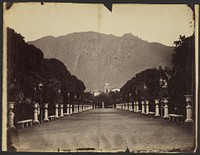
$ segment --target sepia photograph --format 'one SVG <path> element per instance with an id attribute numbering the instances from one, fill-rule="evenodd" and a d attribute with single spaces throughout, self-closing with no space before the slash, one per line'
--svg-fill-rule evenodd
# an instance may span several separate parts
<path id="1" fill-rule="evenodd" d="M 3 2 L 3 25 L 2 106 L 2 151 L 11 152 L 30 152 L 101 153 L 196 153 L 198 137 L 197 131 L 198 125 L 198 49 L 199 8 L 196 4 L 144 4 L 130 3 L 106 5 L 100 3 L 38 2 Z"/>

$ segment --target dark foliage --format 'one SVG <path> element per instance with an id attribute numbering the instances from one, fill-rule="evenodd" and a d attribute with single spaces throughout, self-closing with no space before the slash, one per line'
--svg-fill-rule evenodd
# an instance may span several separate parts
<path id="1" fill-rule="evenodd" d="M 8 28 L 7 33 L 8 38 L 7 43 L 7 83 L 8 101 L 15 101 L 15 107 L 14 111 L 16 115 L 15 114 L 15 119 L 18 120 L 22 119 L 33 118 L 33 106 L 34 102 L 39 102 L 42 97 L 42 103 L 49 103 L 53 110 L 55 102 L 61 102 L 65 103 L 69 100 L 68 97 L 68 93 L 70 93 L 70 101 L 74 101 L 75 94 L 79 97 L 83 96 L 84 91 L 85 87 L 82 81 L 78 80 L 75 76 L 71 75 L 64 64 L 58 60 L 54 59 L 45 59 L 42 51 L 34 46 L 26 43 L 21 35 L 16 33 L 13 29 Z M 43 83 L 43 88 L 40 92 L 38 88 L 39 83 Z M 60 95 L 58 92 L 59 88 L 61 91 Z"/>
<path id="2" fill-rule="evenodd" d="M 121 92 L 123 97 L 123 101 L 127 103 L 130 92 L 134 100 L 142 100 L 146 99 L 150 100 L 150 108 L 151 108 L 155 98 L 159 98 L 161 96 L 160 91 L 161 93 L 161 88 L 159 84 L 159 78 L 161 77 L 167 80 L 168 86 L 166 90 L 167 94 L 161 94 L 164 96 L 169 97 L 169 109 L 170 113 L 176 113 L 186 115 L 186 104 L 184 95 L 189 94 L 193 94 L 193 101 L 195 98 L 195 54 L 195 42 L 194 35 L 190 37 L 180 36 L 179 40 L 174 42 L 175 45 L 174 52 L 172 55 L 172 69 L 167 68 L 167 67 L 163 70 L 162 68 L 158 69 L 148 69 L 143 71 L 139 73 L 125 84 L 121 89 Z M 194 100 L 193 105 L 193 114 L 195 111 L 195 102 Z M 146 90 L 144 89 L 144 85 L 146 85 Z"/>

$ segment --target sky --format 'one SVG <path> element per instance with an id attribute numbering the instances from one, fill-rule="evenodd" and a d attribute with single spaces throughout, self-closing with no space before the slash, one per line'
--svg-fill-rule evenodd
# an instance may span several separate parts
<path id="1" fill-rule="evenodd" d="M 75 32 L 80 32 L 93 31 L 108 34 L 112 34 L 118 36 L 122 36 L 127 33 L 131 33 L 136 36 L 144 40 L 151 42 L 158 42 L 169 46 L 173 46 L 173 42 L 179 39 L 179 35 L 190 36 L 194 30 L 194 22 L 192 16 L 192 11 L 186 5 L 164 4 L 166 5 L 150 4 L 113 4 L 113 10 L 111 12 L 101 4 L 89 4 L 67 3 L 45 3 L 42 5 L 39 3 L 16 3 L 8 10 L 4 10 L 4 25 L 14 29 L 18 33 L 25 37 L 25 41 L 32 41 L 42 37 L 51 35 L 55 37 L 69 34 Z"/>

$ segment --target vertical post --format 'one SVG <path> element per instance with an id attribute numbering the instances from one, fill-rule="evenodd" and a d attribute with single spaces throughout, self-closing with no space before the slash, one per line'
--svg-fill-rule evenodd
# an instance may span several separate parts
<path id="1" fill-rule="evenodd" d="M 134 102 L 134 112 L 136 112 L 136 102 Z"/>
<path id="2" fill-rule="evenodd" d="M 168 103 L 168 98 L 163 98 L 164 100 L 164 105 L 165 103 L 164 108 L 164 114 L 163 118 L 164 118 L 168 119 L 169 117 Z"/>
<path id="3" fill-rule="evenodd" d="M 102 102 L 102 109 L 104 109 L 104 102 Z"/>
<path id="4" fill-rule="evenodd" d="M 60 117 L 64 117 L 63 112 L 63 104 L 60 104 Z"/>
<path id="5" fill-rule="evenodd" d="M 8 116 L 8 128 L 11 129 L 15 128 L 14 123 L 14 118 L 15 114 L 13 112 L 14 106 L 14 102 L 9 102 L 9 107 L 8 111 L 9 109 Z"/>
<path id="6" fill-rule="evenodd" d="M 58 106 L 59 106 L 57 102 L 55 105 L 55 118 L 59 118 L 58 111 Z"/>
<path id="7" fill-rule="evenodd" d="M 129 103 L 129 111 L 132 111 L 132 103 Z"/>
<path id="8" fill-rule="evenodd" d="M 67 115 L 70 115 L 70 106 L 71 105 L 67 104 Z"/>
<path id="9" fill-rule="evenodd" d="M 160 116 L 159 111 L 159 99 L 155 99 L 155 116 L 158 117 Z"/>
<path id="10" fill-rule="evenodd" d="M 35 124 L 39 124 L 40 123 L 38 119 L 38 103 L 34 103 L 34 118 L 33 123 Z"/>
<path id="11" fill-rule="evenodd" d="M 143 101 L 141 101 L 142 107 L 142 114 L 145 114 L 145 102 Z"/>
<path id="12" fill-rule="evenodd" d="M 139 112 L 139 103 L 140 102 L 136 101 L 136 112 Z"/>
<path id="13" fill-rule="evenodd" d="M 186 118 L 185 122 L 187 123 L 194 122 L 192 118 L 192 104 L 191 106 L 192 100 L 192 95 L 185 95 L 186 99 L 187 106 L 186 107 Z"/>
<path id="14" fill-rule="evenodd" d="M 48 103 L 45 103 L 44 106 L 44 122 L 48 122 L 49 121 L 48 116 Z"/>
<path id="15" fill-rule="evenodd" d="M 73 112 L 72 108 L 73 108 L 72 104 L 70 104 L 70 115 L 74 113 Z"/>
<path id="16" fill-rule="evenodd" d="M 149 102 L 150 101 L 146 100 L 146 113 L 148 116 L 149 112 Z"/>

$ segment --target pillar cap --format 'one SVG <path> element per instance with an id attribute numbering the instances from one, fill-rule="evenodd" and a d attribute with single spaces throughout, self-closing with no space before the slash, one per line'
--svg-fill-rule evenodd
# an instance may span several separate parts
<path id="1" fill-rule="evenodd" d="M 194 95 L 184 95 L 186 98 L 186 102 L 188 102 L 192 101 L 192 96 Z"/>

